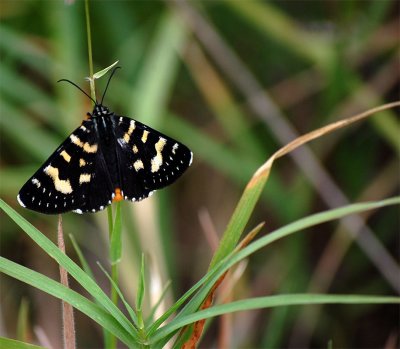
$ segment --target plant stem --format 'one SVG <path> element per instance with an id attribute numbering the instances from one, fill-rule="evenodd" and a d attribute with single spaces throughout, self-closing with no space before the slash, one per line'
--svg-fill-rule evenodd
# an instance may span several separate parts
<path id="1" fill-rule="evenodd" d="M 95 85 L 93 77 L 94 72 L 93 71 L 93 62 L 92 53 L 91 34 L 90 23 L 89 4 L 89 0 L 85 0 L 85 5 L 86 25 L 87 34 L 88 50 L 89 71 L 89 80 L 90 84 L 91 96 L 96 101 Z"/>
<path id="2" fill-rule="evenodd" d="M 93 67 L 93 63 L 91 31 L 90 21 L 89 4 L 89 0 L 85 0 L 85 5 L 86 27 L 87 33 L 88 51 L 89 73 L 89 80 L 90 86 L 91 96 L 93 100 L 97 101 L 95 89 L 95 83 Z M 113 335 L 107 331 L 104 331 L 104 339 L 106 347 L 111 349 L 115 349 L 117 346 L 117 338 Z M 110 242 L 113 229 L 113 225 L 112 212 L 111 206 L 107 206 L 107 212 L 108 220 L 109 234 Z M 118 284 L 118 273 L 116 265 L 112 265 L 112 280 Z M 118 295 L 116 291 L 111 285 L 111 298 L 114 304 L 118 304 Z M 111 247 L 110 249 L 110 257 L 111 255 Z"/>
<path id="3" fill-rule="evenodd" d="M 62 301 L 63 333 L 64 349 L 75 349 L 76 347 L 75 325 L 74 320 L 73 307 L 68 303 Z M 65 253 L 65 246 L 63 234 L 62 223 L 62 217 L 59 213 L 58 226 L 57 232 L 58 234 L 58 246 L 61 252 Z M 61 283 L 69 289 L 68 275 L 67 271 L 60 265 L 59 267 Z"/>

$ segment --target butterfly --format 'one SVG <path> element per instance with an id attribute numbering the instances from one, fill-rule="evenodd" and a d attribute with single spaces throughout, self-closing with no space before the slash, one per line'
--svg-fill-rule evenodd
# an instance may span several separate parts
<path id="1" fill-rule="evenodd" d="M 22 187 L 17 197 L 19 205 L 44 214 L 57 214 L 72 211 L 77 213 L 94 212 L 102 210 L 113 202 L 122 200 L 139 201 L 149 197 L 156 190 L 171 184 L 182 175 L 192 162 L 193 154 L 185 145 L 159 132 L 144 124 L 125 116 L 118 116 L 102 103 L 110 81 L 116 69 L 114 69 L 109 79 L 100 103 L 94 100 L 78 86 L 69 80 L 59 80 L 69 82 L 78 88 L 94 102 L 93 110 L 77 129 L 72 132 L 69 136 Z"/>

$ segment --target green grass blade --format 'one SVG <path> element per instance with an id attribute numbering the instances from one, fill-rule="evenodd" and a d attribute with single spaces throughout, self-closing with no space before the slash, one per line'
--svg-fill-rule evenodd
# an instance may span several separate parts
<path id="1" fill-rule="evenodd" d="M 3 337 L 0 337 L 0 348 L 9 349 L 45 349 L 44 347 L 31 344 Z"/>
<path id="2" fill-rule="evenodd" d="M 75 238 L 72 234 L 69 234 L 69 237 L 81 264 L 83 269 L 87 275 L 89 275 L 94 281 L 95 279 L 95 278 L 92 271 L 83 254 Z"/>
<path id="3" fill-rule="evenodd" d="M 135 85 L 135 94 L 132 99 L 132 105 L 129 111 L 139 116 L 147 123 L 155 128 L 160 123 L 167 101 L 172 90 L 172 85 L 179 66 L 179 58 L 178 54 L 186 39 L 186 31 L 180 20 L 175 16 L 173 12 L 165 12 L 158 23 L 156 35 L 152 42 L 143 67 Z"/>
<path id="4" fill-rule="evenodd" d="M 145 292 L 145 264 L 144 255 L 142 252 L 141 264 L 140 275 L 137 293 L 136 304 L 137 309 L 141 311 Z"/>
<path id="5" fill-rule="evenodd" d="M 114 221 L 110 244 L 110 251 L 111 265 L 115 265 L 119 263 L 121 259 L 122 247 L 122 225 L 121 210 L 121 206 L 120 202 L 116 202 L 116 206 L 115 221 Z"/>
<path id="6" fill-rule="evenodd" d="M 93 79 L 98 79 L 100 78 L 117 65 L 119 61 L 118 60 L 111 65 L 93 74 Z"/>
<path id="7" fill-rule="evenodd" d="M 2 130 L 2 135 L 5 139 L 9 138 L 14 140 L 16 146 L 23 150 L 23 152 L 37 160 L 43 161 L 49 154 L 49 149 L 56 149 L 59 143 L 59 139 L 56 137 L 42 130 L 39 125 L 27 117 L 22 113 L 11 105 L 3 100 L 1 100 L 2 116 L 0 119 L 0 126 Z"/>
<path id="8" fill-rule="evenodd" d="M 299 55 L 314 62 L 324 68 L 329 67 L 332 63 L 332 59 L 334 55 L 333 47 L 327 38 L 316 33 L 309 33 L 301 28 L 294 20 L 278 9 L 278 7 L 268 3 L 252 0 L 245 1 L 225 1 L 226 6 L 235 11 L 238 15 L 243 17 L 249 24 L 254 26 L 263 33 L 273 38 L 278 42 Z"/>
<path id="9" fill-rule="evenodd" d="M 300 305 L 325 304 L 400 304 L 400 297 L 380 296 L 350 295 L 331 295 L 309 294 L 292 294 L 288 295 L 281 295 L 261 297 L 242 300 L 214 306 L 180 318 L 171 322 L 162 328 L 155 336 L 151 338 L 151 343 L 155 343 L 179 329 L 187 325 L 203 319 L 207 319 L 224 314 L 255 309 L 270 308 L 283 306 Z"/>
<path id="10" fill-rule="evenodd" d="M 20 304 L 18 312 L 17 325 L 17 336 L 18 340 L 23 341 L 27 339 L 28 330 L 29 312 L 29 306 L 28 301 L 24 298 L 22 298 Z"/>
<path id="11" fill-rule="evenodd" d="M 86 298 L 76 292 L 53 280 L 39 273 L 4 258 L 0 256 L 0 271 L 12 277 L 30 285 L 47 293 L 68 303 L 88 316 L 105 328 L 113 333 L 125 343 L 130 346 L 135 343 L 133 335 L 121 326 L 115 318 L 98 305 L 90 301 Z"/>
<path id="12" fill-rule="evenodd" d="M 248 185 L 242 195 L 229 222 L 226 230 L 223 235 L 218 248 L 214 255 L 210 265 L 210 269 L 214 266 L 226 256 L 233 251 L 249 219 L 260 196 L 268 178 L 264 176 L 257 181 L 252 181 L 253 185 Z"/>
<path id="13" fill-rule="evenodd" d="M 395 197 L 380 201 L 355 204 L 315 214 L 301 219 L 287 225 L 251 243 L 241 250 L 225 258 L 210 269 L 208 273 L 201 279 L 188 291 L 162 316 L 154 322 L 148 331 L 149 335 L 153 334 L 160 325 L 190 297 L 195 292 L 201 287 L 200 291 L 196 294 L 172 322 L 175 321 L 181 317 L 195 312 L 201 304 L 212 287 L 221 275 L 233 265 L 273 242 L 310 227 L 316 225 L 344 217 L 344 216 L 361 212 L 368 210 L 380 208 L 391 205 L 400 204 L 400 197 Z"/>
<path id="14" fill-rule="evenodd" d="M 22 230 L 26 232 L 49 256 L 56 260 L 58 264 L 65 268 L 71 276 L 105 308 L 123 327 L 134 336 L 137 336 L 137 331 L 123 314 L 94 281 L 90 276 L 86 274 L 83 270 L 66 255 L 60 251 L 56 245 L 9 206 L 0 198 L 0 208 L 4 210 L 11 219 L 20 226 Z"/>
<path id="15" fill-rule="evenodd" d="M 112 286 L 115 290 L 123 303 L 131 318 L 136 327 L 140 327 L 138 325 L 138 320 L 136 315 L 133 309 L 126 300 L 122 292 L 118 286 L 112 279 L 112 278 L 109 274 L 99 262 L 97 264 L 109 280 Z"/>

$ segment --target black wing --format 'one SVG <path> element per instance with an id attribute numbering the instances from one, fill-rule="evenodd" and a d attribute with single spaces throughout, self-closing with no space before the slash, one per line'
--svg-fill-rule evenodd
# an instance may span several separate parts
<path id="1" fill-rule="evenodd" d="M 122 193 L 124 199 L 134 201 L 139 201 L 151 195 L 153 191 L 164 187 L 172 183 L 181 176 L 190 165 L 192 161 L 192 153 L 185 145 L 135 120 L 125 117 L 113 115 L 115 127 L 115 135 L 117 139 L 117 153 L 121 181 Z"/>
<path id="2" fill-rule="evenodd" d="M 29 180 L 25 184 L 20 191 L 17 199 L 22 206 L 45 214 L 55 214 L 73 211 L 81 213 L 90 211 L 94 212 L 102 209 L 111 202 L 113 190 L 102 155 L 98 150 L 98 143 L 97 134 L 94 129 L 92 120 L 87 120 L 70 135 Z"/>

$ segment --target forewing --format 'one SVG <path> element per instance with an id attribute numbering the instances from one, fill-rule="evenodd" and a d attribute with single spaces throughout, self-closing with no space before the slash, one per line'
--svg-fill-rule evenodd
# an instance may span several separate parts
<path id="1" fill-rule="evenodd" d="M 135 201 L 141 200 L 149 196 L 153 191 L 164 187 L 172 183 L 183 174 L 190 165 L 192 161 L 192 153 L 185 145 L 135 120 L 126 117 L 114 116 L 114 122 L 117 126 L 115 132 L 117 139 L 117 154 L 124 199 Z"/>
<path id="2" fill-rule="evenodd" d="M 98 207 L 106 204 L 111 196 L 111 189 L 102 197 L 101 195 L 97 196 L 95 204 L 89 196 L 93 195 L 93 187 L 99 187 L 104 183 L 96 183 L 96 176 L 101 177 L 102 173 L 97 173 L 99 166 L 98 140 L 91 120 L 87 120 L 69 136 L 38 170 L 25 184 L 20 191 L 18 196 L 18 200 L 21 205 L 32 210 L 47 214 L 56 214 L 75 210 L 80 213 L 92 210 L 94 206 Z M 107 191 L 107 186 L 103 185 L 102 190 Z"/>

